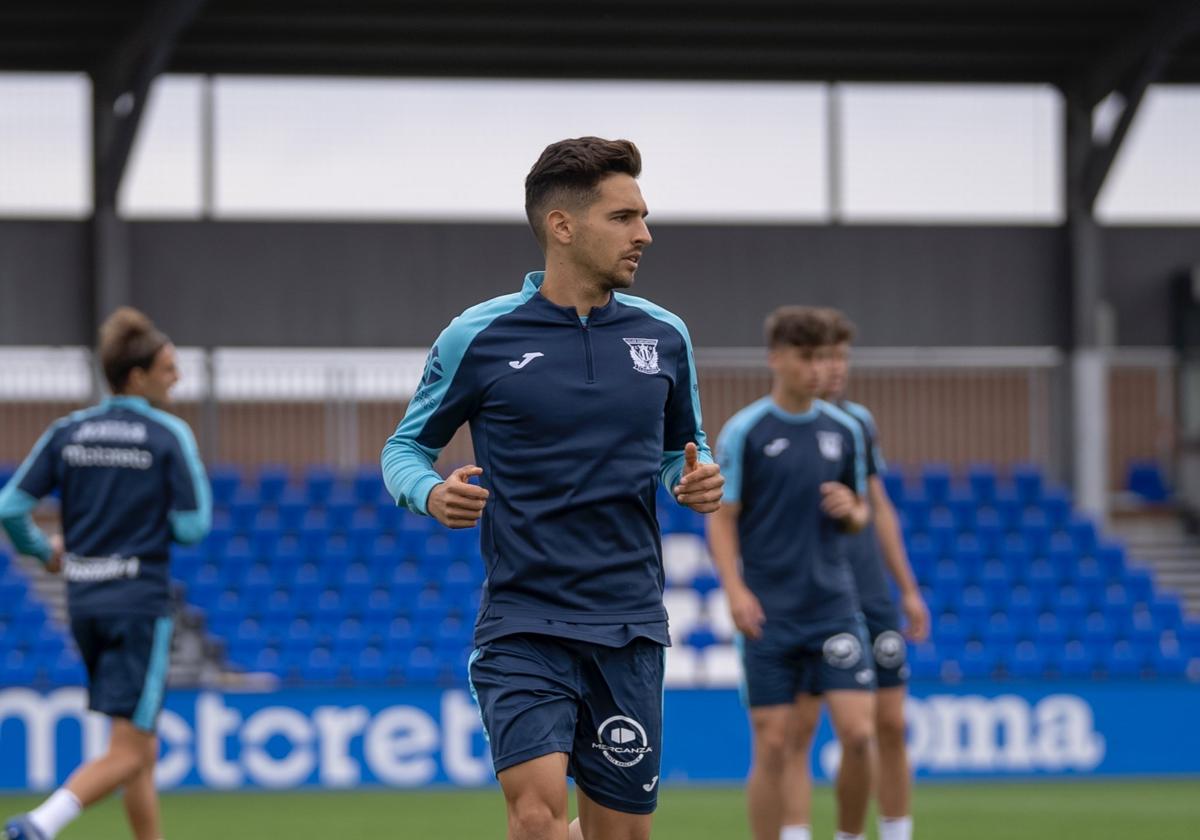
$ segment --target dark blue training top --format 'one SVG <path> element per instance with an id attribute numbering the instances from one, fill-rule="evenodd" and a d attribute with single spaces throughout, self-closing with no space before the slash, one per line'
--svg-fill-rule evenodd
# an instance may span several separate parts
<path id="1" fill-rule="evenodd" d="M 119 396 L 56 421 L 37 442 L 29 456 L 0 493 L 0 520 L 18 551 L 46 561 L 51 557 L 51 545 L 29 517 L 38 500 L 58 488 L 61 493 L 61 517 L 66 551 L 62 573 L 68 582 L 68 603 L 71 616 L 99 616 L 119 614 L 166 615 L 169 611 L 169 545 L 172 540 L 191 544 L 203 538 L 211 525 L 211 491 L 189 426 L 177 417 L 156 409 L 140 397 Z"/>
<path id="2" fill-rule="evenodd" d="M 887 576 L 873 521 L 868 527 L 859 533 L 847 535 L 847 553 L 863 613 L 873 623 L 897 625 L 898 615 Z M 868 478 L 881 474 L 887 467 L 878 442 L 878 433 L 874 418 L 866 407 L 843 399 L 836 404 L 861 427 L 866 449 Z"/>
<path id="3" fill-rule="evenodd" d="M 473 306 L 450 323 L 429 353 L 424 378 L 395 434 L 387 442 L 381 455 L 385 482 L 396 501 L 424 515 L 430 490 L 443 479 L 431 466 L 461 424 L 470 423 L 476 462 L 491 495 L 481 519 L 481 549 L 488 577 L 476 634 L 477 644 L 515 632 L 538 632 L 612 644 L 631 635 L 626 625 L 647 625 L 643 634 L 666 644 L 661 547 L 655 504 L 657 484 L 672 486 L 680 479 L 685 444 L 695 441 L 705 462 L 712 460 L 702 427 L 696 374 L 688 331 L 679 318 L 643 299 L 618 293 L 582 321 L 573 308 L 557 306 L 540 293 L 543 271 L 527 275 L 522 291 Z"/>
<path id="4" fill-rule="evenodd" d="M 726 481 L 723 502 L 740 504 L 738 534 L 744 581 L 761 603 L 767 618 L 797 623 L 815 623 L 853 617 L 858 611 L 858 601 L 845 555 L 846 541 L 841 524 L 822 513 L 820 486 L 826 482 L 842 482 L 861 495 L 866 493 L 867 461 L 860 425 L 838 408 L 817 399 L 807 413 L 788 414 L 766 396 L 736 413 L 723 428 L 718 443 L 718 456 Z"/>

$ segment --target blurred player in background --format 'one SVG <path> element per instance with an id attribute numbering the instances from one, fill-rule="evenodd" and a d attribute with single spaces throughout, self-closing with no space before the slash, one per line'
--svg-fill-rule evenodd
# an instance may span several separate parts
<path id="1" fill-rule="evenodd" d="M 50 840 L 87 808 L 123 786 L 125 810 L 136 840 L 157 840 L 162 837 L 154 775 L 158 746 L 155 732 L 167 675 L 172 631 L 169 591 L 169 547 L 172 540 L 192 544 L 203 538 L 211 525 L 211 492 L 193 435 L 185 422 L 157 407 L 169 403 L 169 392 L 178 380 L 174 345 L 141 312 L 122 307 L 100 327 L 99 358 L 113 395 L 95 407 L 61 418 L 48 429 L 0 495 L 0 521 L 18 551 L 34 557 L 66 579 L 71 629 L 88 674 L 90 709 L 111 717 L 111 738 L 107 753 L 77 769 L 64 785 L 35 810 L 11 820 L 5 827 L 7 840 Z M 61 495 L 62 538 L 47 539 L 30 517 L 38 500 L 57 489 Z"/>
<path id="2" fill-rule="evenodd" d="M 669 639 L 662 598 L 664 579 L 655 497 L 660 480 L 680 503 L 706 513 L 719 507 L 723 480 L 704 439 L 691 341 L 681 319 L 645 300 L 617 292 L 630 287 L 650 236 L 638 183 L 642 158 L 633 143 L 586 137 L 547 146 L 526 179 L 526 214 L 546 258 L 546 270 L 527 274 L 522 290 L 469 308 L 446 327 L 429 354 L 425 374 L 402 422 L 381 453 L 384 478 L 396 502 L 456 529 L 482 522 L 481 545 L 487 577 L 468 670 L 507 805 L 509 838 L 563 840 L 581 828 L 589 840 L 635 840 L 648 837 L 658 795 L 664 651 Z M 444 480 L 431 468 L 439 453 L 462 424 L 470 423 L 477 464 L 460 468 Z M 567 775 L 576 780 L 581 825 L 568 829 Z"/>
<path id="3" fill-rule="evenodd" d="M 871 791 L 875 677 L 858 600 L 845 553 L 845 533 L 863 530 L 868 522 L 866 449 L 860 425 L 838 408 L 818 399 L 833 352 L 829 319 L 813 307 L 781 307 L 767 319 L 766 335 L 773 380 L 771 393 L 735 414 L 722 429 L 717 454 L 727 481 L 722 507 L 708 522 L 709 546 L 739 633 L 747 703 L 753 734 L 753 763 L 747 787 L 750 822 L 755 840 L 780 840 L 786 801 L 797 792 L 785 789 L 785 767 L 803 722 L 818 715 L 822 697 L 828 703 L 843 756 L 837 780 L 838 838 L 861 838 Z M 788 838 L 808 835 L 806 826 L 789 828 Z"/>
<path id="4" fill-rule="evenodd" d="M 908 560 L 896 512 L 880 475 L 885 468 L 874 418 L 865 407 L 845 399 L 850 364 L 850 348 L 855 332 L 854 325 L 838 310 L 823 310 L 829 321 L 833 346 L 821 394 L 823 399 L 839 407 L 859 424 L 866 446 L 869 495 L 873 526 L 846 538 L 848 557 L 871 642 L 877 676 L 876 729 L 879 762 L 877 788 L 880 840 L 910 840 L 912 833 L 909 766 L 907 756 L 904 708 L 909 670 L 899 614 L 884 567 L 896 583 L 910 638 L 919 643 L 927 637 L 930 617 Z M 808 706 L 796 738 L 790 742 L 785 785 L 784 840 L 806 840 L 807 833 L 796 828 L 809 826 L 811 790 L 810 757 L 812 739 L 819 717 L 817 708 Z"/>

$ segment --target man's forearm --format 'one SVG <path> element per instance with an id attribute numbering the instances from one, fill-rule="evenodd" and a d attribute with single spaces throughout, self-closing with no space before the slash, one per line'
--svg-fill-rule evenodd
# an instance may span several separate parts
<path id="1" fill-rule="evenodd" d="M 740 553 L 736 528 L 736 518 L 731 517 L 727 512 L 721 510 L 708 517 L 706 526 L 709 549 L 717 575 L 726 591 L 733 587 L 743 585 L 738 561 Z"/>

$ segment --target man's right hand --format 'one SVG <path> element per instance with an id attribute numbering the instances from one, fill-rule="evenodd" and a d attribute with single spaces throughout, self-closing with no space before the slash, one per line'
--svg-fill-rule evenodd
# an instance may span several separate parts
<path id="1" fill-rule="evenodd" d="M 757 597 L 744 585 L 728 593 L 729 606 L 736 628 L 745 636 L 752 639 L 758 639 L 762 633 L 762 626 L 765 621 L 765 614 Z"/>
<path id="2" fill-rule="evenodd" d="M 52 554 L 45 564 L 44 568 L 51 574 L 58 574 L 62 568 L 62 560 L 65 549 L 63 537 L 56 535 L 50 538 Z"/>
<path id="3" fill-rule="evenodd" d="M 427 502 L 428 513 L 448 528 L 460 529 L 474 527 L 482 514 L 486 501 L 490 495 L 488 489 L 469 483 L 470 477 L 482 475 L 482 469 L 474 465 L 466 465 L 456 470 L 443 482 L 435 486 L 429 495 Z"/>

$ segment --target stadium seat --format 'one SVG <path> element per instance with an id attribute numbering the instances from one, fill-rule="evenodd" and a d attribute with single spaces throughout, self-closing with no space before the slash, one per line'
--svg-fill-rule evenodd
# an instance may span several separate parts
<path id="1" fill-rule="evenodd" d="M 1155 622 L 1162 630 L 1175 630 L 1183 623 L 1183 613 L 1182 604 L 1178 595 L 1160 592 L 1156 594 L 1150 603 L 1150 609 L 1154 616 Z"/>
<path id="2" fill-rule="evenodd" d="M 1075 517 L 1068 523 L 1067 530 L 1074 543 L 1077 552 L 1084 557 L 1094 557 L 1098 543 L 1096 527 L 1092 520 L 1080 517 Z"/>
<path id="3" fill-rule="evenodd" d="M 701 625 L 696 627 L 687 635 L 685 640 L 687 645 L 701 652 L 705 649 L 719 643 L 714 633 L 706 626 Z"/>
<path id="4" fill-rule="evenodd" d="M 310 505 L 317 506 L 324 506 L 333 491 L 336 479 L 332 470 L 320 467 L 311 467 L 305 471 L 304 480 L 304 486 L 305 494 Z"/>
<path id="5" fill-rule="evenodd" d="M 208 475 L 212 491 L 213 506 L 226 507 L 233 498 L 241 482 L 241 474 L 236 468 L 227 466 L 216 466 L 208 470 Z"/>
<path id="6" fill-rule="evenodd" d="M 927 642 L 911 647 L 909 658 L 914 679 L 929 680 L 940 678 L 942 667 L 942 660 L 941 653 L 933 642 Z"/>
<path id="7" fill-rule="evenodd" d="M 926 499 L 934 506 L 945 506 L 949 499 L 951 487 L 951 474 L 948 466 L 937 464 L 935 465 L 928 465 L 922 470 L 921 479 L 921 485 Z"/>
<path id="8" fill-rule="evenodd" d="M 1125 586 L 1132 602 L 1143 604 L 1150 603 L 1153 598 L 1153 578 L 1150 570 L 1139 568 L 1131 568 L 1126 570 L 1125 581 Z"/>
<path id="9" fill-rule="evenodd" d="M 893 504 L 898 510 L 902 507 L 905 500 L 904 475 L 893 467 L 888 470 L 882 477 L 884 485 L 889 497 Z"/>
<path id="10" fill-rule="evenodd" d="M 1157 462 L 1151 461 L 1132 461 L 1127 469 L 1126 486 L 1130 492 L 1136 495 L 1146 502 L 1156 504 L 1166 501 L 1170 496 L 1170 491 L 1161 469 Z"/>
<path id="11" fill-rule="evenodd" d="M 718 640 L 724 643 L 730 642 L 737 631 L 730 611 L 726 594 L 723 589 L 717 589 L 708 593 L 705 602 L 704 613 L 709 626 Z"/>
<path id="12" fill-rule="evenodd" d="M 669 588 L 664 592 L 664 603 L 669 619 L 669 626 L 672 637 L 684 639 L 698 625 L 702 617 L 701 598 L 693 589 Z"/>
<path id="13" fill-rule="evenodd" d="M 352 476 L 352 492 L 360 506 L 373 506 L 382 499 L 386 492 L 382 477 L 377 466 L 360 467 Z"/>
<path id="14" fill-rule="evenodd" d="M 1095 652 L 1082 642 L 1074 640 L 1066 644 L 1058 661 L 1057 671 L 1060 676 L 1071 679 L 1081 679 L 1090 678 L 1095 671 L 1097 658 Z"/>
<path id="15" fill-rule="evenodd" d="M 662 540 L 662 563 L 665 567 L 667 583 L 673 586 L 690 586 L 692 579 L 702 572 L 713 568 L 708 558 L 708 549 L 704 544 L 704 540 L 695 534 L 666 534 Z"/>
<path id="16" fill-rule="evenodd" d="M 278 503 L 289 481 L 289 475 L 286 467 L 277 465 L 278 466 L 267 466 L 260 469 L 257 476 L 257 495 L 265 505 L 273 505 Z"/>
<path id="17" fill-rule="evenodd" d="M 1005 660 L 1005 669 L 1010 676 L 1019 679 L 1032 679 L 1041 678 L 1047 670 L 1047 656 L 1035 642 L 1020 642 Z"/>
<path id="18" fill-rule="evenodd" d="M 664 685 L 669 688 L 689 688 L 697 685 L 700 679 L 700 662 L 696 651 L 690 647 L 679 645 L 674 645 L 666 650 L 665 659 Z"/>
<path id="19" fill-rule="evenodd" d="M 981 507 L 989 507 L 994 503 L 997 487 L 997 477 L 995 469 L 989 465 L 973 465 L 968 470 L 967 475 L 968 485 L 977 505 Z"/>
<path id="20" fill-rule="evenodd" d="M 1027 507 L 1037 504 L 1040 500 L 1042 493 L 1043 477 L 1040 469 L 1034 465 L 1022 465 L 1014 468 L 1012 474 L 1013 484 L 1017 495 L 1023 505 Z"/>
<path id="21" fill-rule="evenodd" d="M 703 685 L 710 687 L 731 687 L 740 685 L 742 676 L 741 661 L 736 649 L 730 645 L 714 645 L 707 648 L 700 654 L 702 679 Z"/>
<path id="22" fill-rule="evenodd" d="M 974 497 L 969 491 L 961 490 L 955 490 L 950 493 L 947 505 L 950 511 L 955 527 L 959 533 L 975 533 L 978 511 L 978 504 Z"/>
<path id="23" fill-rule="evenodd" d="M 1143 663 L 1142 659 L 1138 656 L 1135 648 L 1127 642 L 1119 641 L 1104 656 L 1102 664 L 1103 669 L 1110 678 L 1119 679 L 1135 678 L 1141 674 Z"/>
<path id="24" fill-rule="evenodd" d="M 991 677 L 996 668 L 997 660 L 997 653 L 996 649 L 979 642 L 971 642 L 966 645 L 956 660 L 960 674 L 965 679 L 985 679 Z"/>
<path id="25" fill-rule="evenodd" d="M 1007 532 L 1012 532 L 1019 528 L 1021 517 L 1024 510 L 1024 506 L 1014 488 L 1010 487 L 1002 487 L 997 490 L 993 505 L 1002 527 Z"/>

